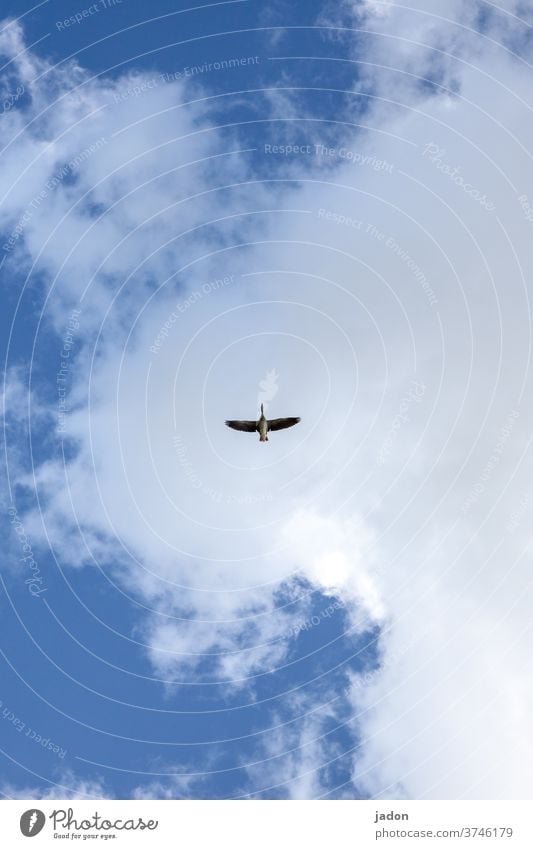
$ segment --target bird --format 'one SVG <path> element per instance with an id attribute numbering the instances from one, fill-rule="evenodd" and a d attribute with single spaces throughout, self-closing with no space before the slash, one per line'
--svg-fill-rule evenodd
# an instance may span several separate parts
<path id="1" fill-rule="evenodd" d="M 265 419 L 263 408 L 263 404 L 261 404 L 261 416 L 257 421 L 251 420 L 226 420 L 225 424 L 232 429 L 247 432 L 259 432 L 259 442 L 268 442 L 268 432 L 285 429 L 293 426 L 301 421 L 301 417 L 290 417 L 271 419 Z"/>

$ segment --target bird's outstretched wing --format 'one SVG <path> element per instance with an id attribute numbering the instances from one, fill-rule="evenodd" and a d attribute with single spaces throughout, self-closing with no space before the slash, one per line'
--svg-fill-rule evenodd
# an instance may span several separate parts
<path id="1" fill-rule="evenodd" d="M 268 420 L 267 424 L 268 426 L 268 431 L 275 431 L 291 427 L 300 422 L 301 421 L 300 417 L 287 417 L 285 418 L 280 418 Z"/>
<path id="2" fill-rule="evenodd" d="M 229 427 L 236 430 L 248 432 L 256 432 L 257 428 L 257 424 L 256 421 L 242 420 L 226 420 L 225 424 Z"/>

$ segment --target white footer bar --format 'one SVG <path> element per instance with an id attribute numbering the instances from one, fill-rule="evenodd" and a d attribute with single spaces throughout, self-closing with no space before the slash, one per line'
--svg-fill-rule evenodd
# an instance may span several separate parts
<path id="1" fill-rule="evenodd" d="M 68 844 L 126 847 L 144 847 L 200 849 L 227 846 L 233 849 L 340 849 L 366 849 L 371 846 L 417 849 L 456 847 L 493 847 L 497 849 L 533 849 L 532 804 L 527 801 L 353 801 L 122 801 L 41 801 L 7 800 L 0 803 L 0 831 L 3 847 L 27 846 L 44 847 Z M 29 844 L 27 839 L 35 837 L 35 844 Z"/>

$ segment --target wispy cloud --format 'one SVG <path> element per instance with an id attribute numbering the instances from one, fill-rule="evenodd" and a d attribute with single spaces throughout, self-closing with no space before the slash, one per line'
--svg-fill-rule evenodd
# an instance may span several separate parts
<path id="1" fill-rule="evenodd" d="M 72 770 L 66 770 L 56 776 L 55 781 L 48 781 L 42 784 L 15 785 L 7 783 L 0 784 L 0 794 L 9 799 L 33 799 L 37 800 L 68 799 L 76 800 L 91 799 L 113 799 L 101 778 L 85 778 L 75 774 Z"/>

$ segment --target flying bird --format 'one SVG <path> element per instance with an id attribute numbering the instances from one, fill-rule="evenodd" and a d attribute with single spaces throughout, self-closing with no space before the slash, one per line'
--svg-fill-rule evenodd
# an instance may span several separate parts
<path id="1" fill-rule="evenodd" d="M 257 421 L 251 420 L 226 420 L 225 424 L 229 427 L 236 430 L 247 432 L 259 432 L 260 436 L 259 442 L 264 442 L 268 441 L 268 432 L 285 429 L 293 426 L 301 421 L 300 417 L 290 417 L 271 419 L 266 419 L 263 410 L 263 404 L 261 404 L 261 416 Z"/>

